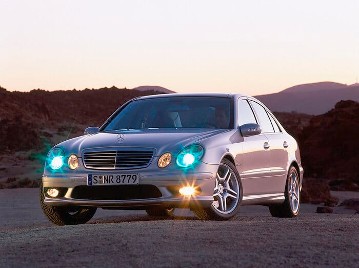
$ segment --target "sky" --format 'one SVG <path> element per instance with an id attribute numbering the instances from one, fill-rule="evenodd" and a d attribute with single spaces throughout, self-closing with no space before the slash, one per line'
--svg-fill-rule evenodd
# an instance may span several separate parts
<path id="1" fill-rule="evenodd" d="M 284 0 L 220 1 L 204 0 L 125 0 L 104 1 L 78 0 L 43 0 L 0 0 L 0 86 L 12 91 L 29 91 L 33 89 L 62 90 L 109 87 L 114 86 L 131 88 L 143 85 L 157 85 L 179 92 L 238 92 L 250 95 L 273 93 L 298 84 L 327 81 L 351 84 L 356 83 L 359 75 L 359 1 L 307 0 L 298 1 Z"/>

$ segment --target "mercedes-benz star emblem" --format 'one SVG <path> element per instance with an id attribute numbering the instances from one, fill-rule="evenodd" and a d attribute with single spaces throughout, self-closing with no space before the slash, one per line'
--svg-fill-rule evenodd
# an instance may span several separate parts
<path id="1" fill-rule="evenodd" d="M 118 143 L 122 143 L 123 142 L 125 138 L 124 134 L 118 134 L 117 137 L 117 141 Z"/>

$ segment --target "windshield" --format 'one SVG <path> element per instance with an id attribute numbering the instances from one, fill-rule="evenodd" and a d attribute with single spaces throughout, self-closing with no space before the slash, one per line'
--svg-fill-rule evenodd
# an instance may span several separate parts
<path id="1" fill-rule="evenodd" d="M 174 97 L 169 97 L 141 99 L 131 102 L 122 109 L 104 126 L 103 131 L 113 131 L 127 129 L 149 129 L 172 128 L 202 128 L 225 129 L 232 128 L 233 124 L 232 107 L 233 107 L 231 98 L 227 97 L 203 97 L 199 96 L 183 97 Z"/>

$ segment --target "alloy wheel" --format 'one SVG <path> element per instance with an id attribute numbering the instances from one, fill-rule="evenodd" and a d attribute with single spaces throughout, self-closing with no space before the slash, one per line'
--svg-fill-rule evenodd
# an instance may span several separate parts
<path id="1" fill-rule="evenodd" d="M 236 175 L 229 166 L 225 165 L 226 164 L 221 164 L 217 173 L 216 176 L 215 186 L 213 195 L 214 201 L 212 205 L 215 209 L 217 211 L 222 214 L 228 214 L 235 210 L 240 199 L 240 187 Z"/>
<path id="2" fill-rule="evenodd" d="M 298 209 L 299 209 L 300 197 L 299 181 L 298 179 L 299 177 L 297 172 L 294 168 L 289 175 L 288 190 L 288 194 L 290 206 L 293 213 L 297 213 Z"/>

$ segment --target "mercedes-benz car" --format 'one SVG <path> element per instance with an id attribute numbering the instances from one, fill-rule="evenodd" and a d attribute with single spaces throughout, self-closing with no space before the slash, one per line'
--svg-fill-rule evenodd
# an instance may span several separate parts
<path id="1" fill-rule="evenodd" d="M 104 123 L 101 127 L 90 127 L 85 130 L 85 135 L 65 141 L 53 147 L 48 154 L 43 173 L 40 197 L 42 209 L 50 221 L 58 225 L 77 224 L 85 223 L 93 217 L 97 208 L 108 209 L 136 209 L 145 210 L 151 216 L 171 216 L 175 208 L 189 208 L 201 219 L 226 220 L 237 214 L 241 205 L 254 204 L 268 206 L 272 217 L 294 217 L 298 215 L 300 206 L 300 195 L 303 173 L 298 145 L 294 138 L 288 134 L 280 123 L 267 107 L 255 98 L 237 94 L 164 94 L 136 98 L 129 101 L 116 110 Z"/>

